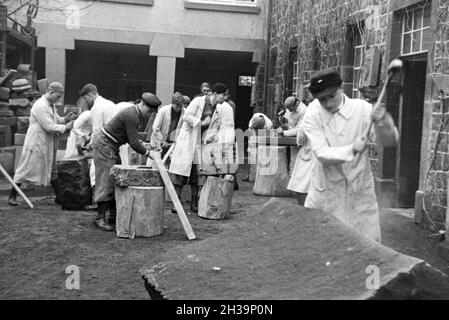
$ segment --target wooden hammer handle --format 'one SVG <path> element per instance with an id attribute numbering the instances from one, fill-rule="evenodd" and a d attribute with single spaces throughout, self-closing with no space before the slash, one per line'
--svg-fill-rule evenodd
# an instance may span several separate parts
<path id="1" fill-rule="evenodd" d="M 25 201 L 32 210 L 34 207 L 30 200 L 29 200 L 23 192 L 16 184 L 6 171 L 0 163 L 0 170 L 2 173 L 7 179 L 13 187 Z"/>

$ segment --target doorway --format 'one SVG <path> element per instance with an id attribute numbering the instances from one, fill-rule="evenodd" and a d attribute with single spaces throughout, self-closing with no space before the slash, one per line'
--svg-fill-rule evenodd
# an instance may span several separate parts
<path id="1" fill-rule="evenodd" d="M 400 139 L 398 175 L 399 207 L 404 208 L 414 208 L 416 191 L 419 190 L 420 167 L 424 106 L 426 79 L 427 61 L 427 54 L 403 58 L 404 66 L 404 70 L 402 74 L 401 113 L 399 116 L 399 121 Z"/>

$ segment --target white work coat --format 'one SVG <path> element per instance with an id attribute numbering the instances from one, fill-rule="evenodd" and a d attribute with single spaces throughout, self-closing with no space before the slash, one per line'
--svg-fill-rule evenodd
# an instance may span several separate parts
<path id="1" fill-rule="evenodd" d="M 65 159 L 74 158 L 79 156 L 78 151 L 77 144 L 82 143 L 82 136 L 89 135 L 92 131 L 92 124 L 91 111 L 89 110 L 82 113 L 74 123 L 74 126 L 71 132 L 67 141 L 67 145 L 65 155 Z"/>
<path id="2" fill-rule="evenodd" d="M 266 130 L 267 132 L 273 129 L 273 123 L 265 114 L 261 113 L 255 113 L 251 119 L 249 123 L 248 127 L 250 131 L 250 135 L 248 143 L 248 161 L 250 165 L 256 165 L 257 163 L 257 139 L 258 133 L 254 128 L 254 124 L 255 120 L 262 116 L 265 120 L 265 125 L 263 130 Z"/>
<path id="3" fill-rule="evenodd" d="M 118 111 L 118 108 L 115 103 L 100 96 L 98 96 L 94 103 L 94 104 L 91 110 L 92 128 L 92 137 L 91 141 L 93 141 L 94 136 L 100 132 L 104 125 L 105 125 L 115 116 Z M 91 185 L 94 186 L 95 184 L 95 166 L 93 160 L 90 169 L 90 173 Z"/>
<path id="4" fill-rule="evenodd" d="M 305 194 L 309 192 L 311 187 L 311 183 L 313 175 L 314 166 L 313 155 L 312 149 L 310 141 L 307 137 L 305 132 L 304 119 L 306 113 L 308 109 L 306 108 L 304 115 L 297 125 L 297 144 L 300 149 L 297 158 L 288 187 L 289 190 L 299 193 Z M 310 104 L 309 108 L 312 109 L 314 104 L 317 103 L 319 104 L 318 99 Z"/>
<path id="5" fill-rule="evenodd" d="M 298 106 L 296 112 L 292 112 L 288 110 L 286 112 L 286 116 L 285 116 L 288 121 L 289 130 L 287 130 L 283 132 L 283 136 L 288 137 L 293 137 L 297 136 L 299 129 L 299 127 L 301 124 L 307 109 L 307 106 L 301 102 Z"/>
<path id="6" fill-rule="evenodd" d="M 202 157 L 201 162 L 208 164 L 235 164 L 234 157 L 235 132 L 234 113 L 232 106 L 226 102 L 222 104 L 217 105 L 212 117 L 210 125 L 203 138 Z M 209 139 L 213 139 L 212 141 L 208 142 Z M 214 159 L 211 158 L 213 154 Z"/>
<path id="7" fill-rule="evenodd" d="M 56 153 L 56 139 L 57 135 L 62 134 L 66 131 L 65 119 L 57 114 L 56 108 L 49 103 L 45 96 L 37 100 L 31 109 L 30 124 L 25 139 L 20 161 L 13 180 L 17 183 L 27 183 L 35 185 L 44 186 L 50 185 L 52 168 L 54 164 Z"/>
<path id="8" fill-rule="evenodd" d="M 168 134 L 170 129 L 171 121 L 171 114 L 173 106 L 170 104 L 160 108 L 157 114 L 153 124 L 153 130 L 151 139 L 152 145 L 158 146 L 161 145 L 169 139 Z M 180 119 L 178 123 L 175 135 L 172 140 L 175 141 L 180 131 L 183 122 L 183 118 L 185 114 L 185 110 L 186 109 L 182 108 Z"/>
<path id="9" fill-rule="evenodd" d="M 194 99 L 187 108 L 183 120 L 182 126 L 175 145 L 169 170 L 170 173 L 182 176 L 189 177 L 192 168 L 192 164 L 200 164 L 201 154 L 201 119 L 207 96 L 202 96 Z"/>
<path id="10" fill-rule="evenodd" d="M 311 188 L 304 206 L 314 209 L 320 209 L 330 213 L 346 224 L 353 228 L 358 232 L 373 240 L 380 242 L 381 238 L 379 213 L 375 190 L 374 179 L 371 170 L 368 147 L 363 153 L 355 155 L 353 151 L 353 144 L 357 138 L 361 137 L 370 125 L 371 119 L 372 105 L 362 100 L 353 100 L 344 95 L 344 101 L 339 111 L 333 114 L 324 109 L 319 103 L 314 103 L 309 107 L 304 120 L 305 130 L 307 137 L 310 141 L 315 159 L 314 171 Z M 371 141 L 375 136 L 374 127 L 370 134 Z"/>

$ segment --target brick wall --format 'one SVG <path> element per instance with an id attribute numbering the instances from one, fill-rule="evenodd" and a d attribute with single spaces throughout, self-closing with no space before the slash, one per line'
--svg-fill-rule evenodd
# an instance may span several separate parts
<path id="1" fill-rule="evenodd" d="M 364 26 L 361 36 L 367 48 L 379 48 L 382 57 L 380 79 L 384 79 L 389 61 L 400 54 L 402 23 L 398 16 L 402 11 L 393 12 L 390 8 L 403 8 L 405 3 L 392 0 L 281 0 L 273 0 L 272 5 L 270 39 L 267 64 L 267 88 L 257 87 L 266 92 L 264 103 L 258 102 L 258 109 L 273 117 L 276 109 L 293 91 L 300 99 L 305 97 L 303 86 L 314 72 L 326 68 L 333 68 L 341 72 L 344 82 L 345 93 L 352 96 L 354 87 L 354 53 L 355 35 L 360 25 Z M 426 91 L 425 113 L 432 116 L 424 117 L 423 142 L 423 153 L 429 158 L 422 162 L 420 187 L 425 189 L 425 208 L 427 212 L 422 222 L 424 226 L 434 229 L 439 229 L 444 221 L 447 207 L 447 182 L 449 167 L 448 140 L 449 106 L 441 105 L 438 91 L 432 81 L 435 75 L 449 74 L 449 0 L 433 0 L 432 5 L 432 28 L 434 32 L 434 45 L 429 55 L 429 62 Z M 376 145 L 370 147 L 373 172 L 378 179 L 395 179 L 394 163 L 397 151 L 384 149 Z M 389 90 L 387 101 L 387 107 L 397 122 L 399 117 L 400 78 L 395 80 Z M 366 90 L 367 96 L 375 98 L 382 84 L 380 81 L 377 86 Z M 292 70 L 291 52 L 295 47 L 297 51 Z M 431 162 L 434 149 L 437 149 L 435 160 Z M 292 75 L 296 80 L 295 85 L 290 84 Z M 416 0 L 406 2 L 415 4 Z"/>

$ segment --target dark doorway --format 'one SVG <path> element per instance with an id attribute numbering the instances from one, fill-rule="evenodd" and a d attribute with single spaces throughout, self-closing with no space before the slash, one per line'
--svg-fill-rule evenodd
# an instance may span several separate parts
<path id="1" fill-rule="evenodd" d="M 401 138 L 399 162 L 399 206 L 403 208 L 413 208 L 415 205 L 415 196 L 416 192 L 419 188 L 420 168 L 423 119 L 425 92 L 427 61 L 427 54 L 404 58 L 404 69 L 402 81 L 402 100 L 400 120 L 400 128 Z"/>
<path id="2" fill-rule="evenodd" d="M 252 116 L 252 110 L 250 106 L 252 87 L 250 86 L 238 86 L 236 95 L 235 99 L 236 107 L 236 116 L 235 127 L 243 130 L 244 132 L 247 128 Z"/>

